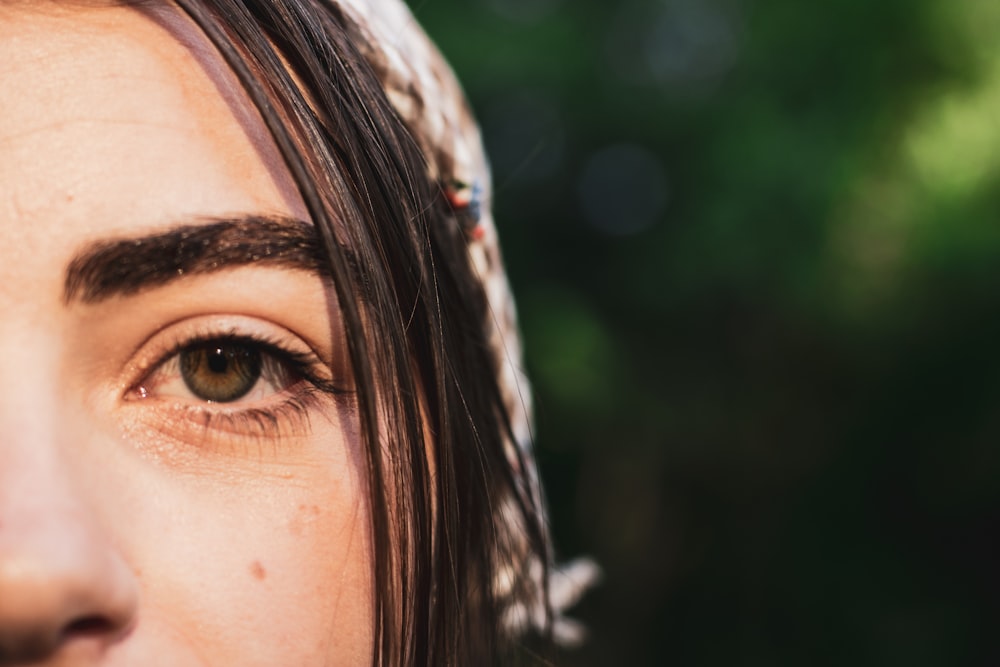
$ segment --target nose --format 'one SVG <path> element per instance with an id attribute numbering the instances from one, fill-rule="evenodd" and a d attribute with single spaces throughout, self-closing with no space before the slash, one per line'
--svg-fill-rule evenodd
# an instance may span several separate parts
<path id="1" fill-rule="evenodd" d="M 137 595 L 134 578 L 126 564 L 109 548 L 103 548 L 104 542 L 96 532 L 71 512 L 34 516 L 17 516 L 0 525 L 0 665 L 6 666 L 43 661 L 71 651 L 81 655 L 98 656 L 130 629 L 136 613 Z"/>
<path id="2" fill-rule="evenodd" d="M 26 438 L 27 427 L 14 437 L 8 429 L 0 428 L 0 667 L 71 662 L 75 665 L 96 664 L 107 649 L 124 637 L 133 626 L 138 606 L 138 581 L 102 525 L 96 499 L 114 494 L 93 491 L 94 485 L 79 485 L 89 491 L 81 493 L 72 482 L 74 468 L 62 463 L 50 439 L 37 432 Z"/>

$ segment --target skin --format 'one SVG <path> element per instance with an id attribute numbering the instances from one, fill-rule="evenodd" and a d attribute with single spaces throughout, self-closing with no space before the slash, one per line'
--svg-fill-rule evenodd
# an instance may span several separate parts
<path id="1" fill-rule="evenodd" d="M 174 13 L 145 14 L 133 9 L 35 2 L 0 4 L 0 110 L 0 350 L 0 547 L 0 665 L 359 665 L 371 662 L 372 577 L 367 505 L 357 431 L 335 302 L 327 280 L 306 270 L 252 265 L 178 278 L 164 285 L 88 303 L 64 298 L 65 270 L 74 257 L 99 241 L 161 232 L 206 216 L 263 214 L 305 218 L 303 207 L 257 115 L 197 31 Z M 304 385 L 287 374 L 264 382 L 237 403 L 206 403 L 187 389 L 168 356 L 187 340 L 222 333 L 261 337 L 308 357 L 344 395 L 317 394 L 298 417 L 278 418 L 278 427 L 262 430 L 243 417 L 247 408 L 276 413 Z"/>

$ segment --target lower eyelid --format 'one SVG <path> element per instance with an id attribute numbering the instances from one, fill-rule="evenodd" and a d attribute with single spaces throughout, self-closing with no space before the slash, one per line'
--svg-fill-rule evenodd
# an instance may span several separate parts
<path id="1" fill-rule="evenodd" d="M 306 391 L 301 395 L 287 397 L 275 406 L 238 409 L 215 407 L 209 404 L 158 401 L 159 405 L 141 409 L 145 412 L 140 420 L 145 427 L 153 429 L 160 436 L 197 450 L 215 452 L 255 442 L 293 440 L 312 434 L 312 420 L 317 411 L 322 411 L 321 403 L 324 395 L 314 391 Z M 237 450 L 238 455 L 245 452 Z"/>
<path id="2" fill-rule="evenodd" d="M 296 399 L 292 399 L 272 409 L 253 408 L 234 412 L 214 412 L 204 411 L 203 422 L 205 428 L 217 432 L 267 439 L 279 439 L 283 437 L 301 437 L 311 433 L 310 411 L 308 407 Z"/>

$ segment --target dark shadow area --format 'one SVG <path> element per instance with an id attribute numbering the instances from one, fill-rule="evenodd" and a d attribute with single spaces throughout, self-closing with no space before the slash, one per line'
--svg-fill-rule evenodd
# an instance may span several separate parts
<path id="1" fill-rule="evenodd" d="M 539 454 L 561 555 L 592 554 L 605 567 L 605 582 L 577 608 L 592 634 L 585 649 L 559 655 L 556 665 L 855 666 L 1000 665 L 1000 647 L 991 634 L 1000 616 L 1000 552 L 993 542 L 1000 512 L 1000 227 L 1000 9 L 983 2 L 728 0 L 481 0 L 412 2 L 417 15 L 458 70 L 481 120 L 495 169 L 497 217 L 520 309 L 537 401 Z"/>

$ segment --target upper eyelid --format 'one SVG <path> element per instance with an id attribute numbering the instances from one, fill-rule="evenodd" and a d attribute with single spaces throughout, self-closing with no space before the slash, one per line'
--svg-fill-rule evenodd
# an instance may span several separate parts
<path id="1" fill-rule="evenodd" d="M 313 354 L 291 350 L 280 344 L 265 338 L 252 335 L 236 334 L 221 334 L 217 335 L 196 336 L 176 343 L 161 356 L 161 361 L 152 365 L 151 372 L 155 370 L 178 355 L 185 350 L 195 346 L 213 342 L 221 342 L 233 344 L 251 345 L 261 348 L 261 351 L 272 356 L 286 358 L 298 364 L 311 364 L 315 362 L 323 363 L 317 357 L 313 359 Z"/>
<path id="2" fill-rule="evenodd" d="M 206 316 L 189 323 L 185 320 L 162 327 L 141 343 L 129 354 L 132 360 L 127 367 L 121 384 L 126 391 L 131 391 L 184 349 L 193 345 L 214 340 L 230 340 L 241 341 L 261 347 L 263 351 L 301 366 L 306 365 L 313 369 L 325 371 L 323 375 L 332 375 L 332 367 L 313 347 L 300 337 L 278 325 L 254 318 L 239 316 Z M 260 329 L 270 329 L 274 331 L 261 332 Z"/>

